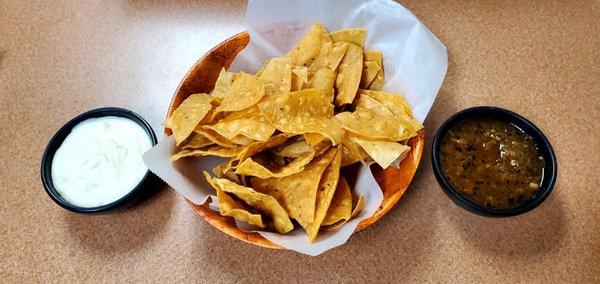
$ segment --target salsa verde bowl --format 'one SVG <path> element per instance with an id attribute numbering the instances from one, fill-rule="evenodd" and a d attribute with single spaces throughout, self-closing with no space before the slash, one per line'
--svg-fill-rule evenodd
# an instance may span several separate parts
<path id="1" fill-rule="evenodd" d="M 535 126 L 532 122 L 520 115 L 511 111 L 501 108 L 490 106 L 479 106 L 466 109 L 458 112 L 443 122 L 434 137 L 432 148 L 432 165 L 435 177 L 446 195 L 457 205 L 473 213 L 484 216 L 493 217 L 502 217 L 513 216 L 525 213 L 539 206 L 549 195 L 552 191 L 556 182 L 557 176 L 557 160 L 553 149 L 550 143 L 540 129 Z M 479 204 L 466 197 L 451 183 L 449 179 L 444 173 L 441 161 L 441 151 L 443 139 L 447 135 L 449 130 L 467 119 L 492 119 L 509 123 L 531 137 L 538 147 L 538 154 L 543 158 L 542 175 L 538 190 L 534 196 L 523 204 L 515 208 L 505 209 L 499 209 Z"/>

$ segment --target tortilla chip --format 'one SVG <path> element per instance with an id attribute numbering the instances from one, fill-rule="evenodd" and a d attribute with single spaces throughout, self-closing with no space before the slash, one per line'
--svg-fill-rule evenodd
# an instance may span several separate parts
<path id="1" fill-rule="evenodd" d="M 377 115 L 384 117 L 393 117 L 394 115 L 387 107 L 377 100 L 369 96 L 359 93 L 359 97 L 358 97 L 355 109 L 358 110 L 364 110 L 369 111 Z"/>
<path id="2" fill-rule="evenodd" d="M 382 70 L 380 70 L 375 77 L 371 83 L 368 88 L 370 90 L 374 90 L 379 91 L 383 89 L 384 85 L 384 74 Z"/>
<path id="3" fill-rule="evenodd" d="M 233 198 L 223 191 L 218 183 L 205 172 L 204 173 L 207 180 L 213 187 L 216 191 L 220 214 L 224 216 L 229 216 L 239 220 L 261 228 L 266 228 L 262 220 L 262 216 L 259 214 L 252 214 L 249 210 L 245 205 L 238 201 Z"/>
<path id="4" fill-rule="evenodd" d="M 301 155 L 288 164 L 286 165 L 280 165 L 264 159 L 260 160 L 256 160 L 252 158 L 248 158 L 239 162 L 234 173 L 241 175 L 252 176 L 265 179 L 271 177 L 280 178 L 301 172 L 305 167 L 314 157 L 314 151 L 312 151 Z"/>
<path id="5" fill-rule="evenodd" d="M 215 84 L 213 91 L 211 92 L 211 96 L 219 98 L 223 98 L 229 95 L 230 89 L 232 82 L 232 74 L 226 71 L 223 67 L 220 72 L 219 76 L 216 81 Z"/>
<path id="6" fill-rule="evenodd" d="M 325 95 L 328 99 L 329 102 L 333 103 L 334 95 L 334 86 L 336 79 L 336 73 L 328 68 L 321 68 L 316 71 L 313 77 L 309 80 L 308 84 L 309 88 L 313 88 L 321 90 Z"/>
<path id="7" fill-rule="evenodd" d="M 259 78 L 253 75 L 242 72 L 240 72 L 236 80 L 231 85 L 229 95 L 224 97 L 220 105 L 216 108 L 215 113 L 227 111 L 237 111 L 245 109 L 257 103 L 265 94 L 265 85 Z"/>
<path id="8" fill-rule="evenodd" d="M 328 33 L 324 26 L 320 23 L 317 23 L 310 27 L 306 34 L 300 39 L 294 48 L 287 53 L 284 57 L 291 59 L 293 65 L 307 66 L 309 64 L 319 55 L 326 44 L 331 41 Z"/>
<path id="9" fill-rule="evenodd" d="M 222 119 L 211 125 L 203 126 L 206 128 L 211 129 L 227 139 L 231 139 L 239 135 L 242 135 L 255 140 L 264 141 L 268 140 L 275 131 L 275 127 L 272 126 L 261 113 L 257 106 L 252 106 L 240 111 L 230 113 Z"/>
<path id="10" fill-rule="evenodd" d="M 206 128 L 208 126 L 200 126 L 202 127 L 197 127 L 194 131 L 195 133 L 200 134 L 209 140 L 218 145 L 222 147 L 231 148 L 236 148 L 240 145 L 238 145 L 226 138 L 221 135 L 212 129 Z"/>
<path id="11" fill-rule="evenodd" d="M 267 95 L 280 94 L 290 92 L 291 88 L 292 78 L 292 66 L 290 58 L 272 58 L 266 66 L 260 76 L 260 79 L 266 82 L 265 90 Z"/>
<path id="12" fill-rule="evenodd" d="M 208 147 L 199 149 L 187 150 L 183 150 L 175 154 L 171 157 L 172 161 L 176 161 L 180 159 L 185 157 L 198 156 L 207 156 L 230 157 L 234 157 L 239 154 L 242 148 L 225 148 L 218 146 Z"/>
<path id="13" fill-rule="evenodd" d="M 291 218 L 296 219 L 305 229 L 315 218 L 315 213 L 317 193 L 322 175 L 326 168 L 334 157 L 337 151 L 333 147 L 330 150 L 312 160 L 303 171 L 296 174 L 281 178 L 275 178 L 261 179 L 256 177 L 251 179 L 252 186 L 256 191 L 273 196 L 284 208 Z"/>
<path id="14" fill-rule="evenodd" d="M 312 242 L 316 239 L 318 232 L 330 206 L 333 197 L 337 187 L 340 176 L 340 168 L 342 156 L 338 146 L 335 149 L 335 155 L 331 162 L 327 167 L 324 172 L 321 179 L 317 193 L 314 217 L 314 221 L 310 222 L 305 228 L 310 242 Z"/>
<path id="15" fill-rule="evenodd" d="M 279 134 L 270 138 L 266 141 L 258 141 L 248 146 L 242 151 L 239 154 L 236 158 L 238 160 L 244 160 L 266 149 L 280 145 L 286 142 L 292 135 L 288 134 Z"/>
<path id="16" fill-rule="evenodd" d="M 310 79 L 315 74 L 318 69 L 323 68 L 328 68 L 334 72 L 336 71 L 347 50 L 351 43 L 345 42 L 337 42 L 332 44 L 324 44 L 319 55 L 308 67 L 308 74 Z"/>
<path id="17" fill-rule="evenodd" d="M 381 69 L 379 70 L 373 79 L 367 87 L 361 84 L 362 88 L 366 88 L 372 90 L 382 90 L 384 83 L 384 72 L 383 57 L 381 52 L 375 51 L 364 51 L 364 61 L 373 61 L 378 64 Z"/>
<path id="18" fill-rule="evenodd" d="M 334 42 L 331 54 L 327 57 L 326 61 L 327 65 L 325 65 L 335 72 L 338 69 L 339 65 L 347 51 L 350 45 L 350 43 L 346 42 Z"/>
<path id="19" fill-rule="evenodd" d="M 272 96 L 266 98 L 259 103 L 260 110 L 269 122 L 282 132 L 295 135 L 307 133 L 320 133 L 327 137 L 331 140 L 333 145 L 337 145 L 341 139 L 342 131 L 339 121 L 332 119 L 333 110 L 333 106 L 324 95 L 322 91 L 315 89 L 307 89 L 301 91 L 293 92 L 284 95 Z"/>
<path id="20" fill-rule="evenodd" d="M 344 146 L 342 148 L 342 160 L 341 167 L 345 167 L 356 163 L 361 161 L 357 158 L 357 156 L 353 154 L 352 155 L 349 149 L 348 148 Z"/>
<path id="21" fill-rule="evenodd" d="M 403 115 L 412 115 L 412 111 L 410 106 L 401 94 L 380 91 L 366 90 L 361 89 L 357 92 L 362 96 L 368 96 L 376 100 L 382 104 L 390 110 L 393 114 L 398 116 Z"/>
<path id="22" fill-rule="evenodd" d="M 181 146 L 182 149 L 196 149 L 200 148 L 214 144 L 214 143 L 202 135 L 197 133 L 193 133 L 191 137 L 186 140 Z"/>
<path id="23" fill-rule="evenodd" d="M 363 63 L 363 66 L 361 80 L 359 87 L 362 88 L 367 88 L 374 79 L 378 73 L 381 69 L 380 65 L 373 61 L 369 61 L 365 60 Z"/>
<path id="24" fill-rule="evenodd" d="M 380 67 L 383 66 L 383 57 L 381 52 L 377 51 L 364 51 L 364 61 L 373 61 L 379 65 Z"/>
<path id="25" fill-rule="evenodd" d="M 196 127 L 209 111 L 212 107 L 212 98 L 207 94 L 193 94 L 184 100 L 173 112 L 165 123 L 166 127 L 172 130 L 175 141 L 177 145 L 181 144 L 193 132 Z"/>
<path id="26" fill-rule="evenodd" d="M 301 66 L 294 66 L 293 65 L 292 70 L 291 91 L 299 91 L 303 89 L 308 82 L 308 71 L 307 67 Z"/>
<path id="27" fill-rule="evenodd" d="M 218 178 L 225 178 L 231 181 L 239 184 L 241 181 L 240 179 L 234 172 L 227 170 L 224 169 L 225 163 L 223 163 L 216 166 L 212 169 L 214 175 Z"/>
<path id="28" fill-rule="evenodd" d="M 363 165 L 367 162 L 368 154 L 357 144 L 351 139 L 350 139 L 348 134 L 346 133 L 343 138 L 341 142 L 343 146 L 342 151 L 343 156 L 342 159 L 342 166 L 345 166 L 353 164 L 360 161 Z"/>
<path id="29" fill-rule="evenodd" d="M 314 147 L 328 138 L 323 135 L 318 133 L 304 133 L 303 136 L 307 143 L 312 147 Z"/>
<path id="30" fill-rule="evenodd" d="M 340 176 L 340 178 L 329 208 L 325 217 L 322 223 L 323 226 L 327 226 L 335 224 L 339 222 L 344 222 L 350 219 L 351 215 L 352 207 L 352 196 L 350 188 L 347 182 L 344 177 Z"/>
<path id="31" fill-rule="evenodd" d="M 288 141 L 284 144 L 272 150 L 278 156 L 289 158 L 296 158 L 300 156 L 314 151 L 312 147 L 309 145 L 305 139 L 298 139 L 294 141 Z M 301 136 L 298 137 L 302 138 Z"/>
<path id="32" fill-rule="evenodd" d="M 278 203 L 276 199 L 271 196 L 256 191 L 251 188 L 239 185 L 227 179 L 214 179 L 219 186 L 223 191 L 234 195 L 259 211 L 260 211 L 272 217 L 276 230 L 280 233 L 286 233 L 292 230 L 294 226 L 288 216 L 283 207 Z M 208 174 L 204 172 L 205 176 L 209 178 Z"/>
<path id="33" fill-rule="evenodd" d="M 366 139 L 356 136 L 351 136 L 350 139 L 362 147 L 371 158 L 384 169 L 388 167 L 393 161 L 405 155 L 410 150 L 410 146 L 403 145 L 397 142 L 386 140 L 372 140 Z"/>
<path id="34" fill-rule="evenodd" d="M 350 215 L 350 219 L 354 218 L 355 217 L 361 213 L 365 206 L 365 199 L 363 195 L 361 195 L 358 199 L 356 204 Z M 331 225 L 325 226 L 322 228 L 329 231 L 330 230 L 335 230 L 339 228 L 347 222 L 349 220 L 342 220 L 338 222 Z"/>
<path id="35" fill-rule="evenodd" d="M 353 101 L 359 86 L 362 74 L 363 54 L 361 47 L 355 44 L 350 44 L 350 45 L 338 68 L 338 75 L 335 82 L 335 85 L 337 92 L 335 99 L 335 104 L 339 106 L 352 103 Z"/>
<path id="36" fill-rule="evenodd" d="M 342 123 L 343 128 L 357 135 L 374 139 L 388 139 L 394 141 L 398 141 L 405 140 L 416 135 L 416 132 L 411 124 L 404 118 L 399 116 L 389 117 L 382 117 L 365 110 L 357 110 L 354 112 L 341 112 L 334 117 Z"/>
<path id="37" fill-rule="evenodd" d="M 230 139 L 230 141 L 238 145 L 246 146 L 258 141 L 247 137 L 243 135 L 238 135 Z"/>
<path id="38" fill-rule="evenodd" d="M 363 195 L 361 195 L 358 199 L 356 204 L 353 210 L 352 211 L 351 218 L 353 218 L 359 215 L 365 207 L 365 199 Z"/>
<path id="39" fill-rule="evenodd" d="M 364 48 L 367 32 L 365 28 L 349 28 L 347 29 L 342 29 L 337 31 L 330 34 L 333 42 L 339 42 L 344 41 L 352 43 Z"/>

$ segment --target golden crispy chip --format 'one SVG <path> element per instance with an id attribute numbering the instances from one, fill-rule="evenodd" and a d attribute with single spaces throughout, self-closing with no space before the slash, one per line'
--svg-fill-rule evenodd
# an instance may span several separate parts
<path id="1" fill-rule="evenodd" d="M 318 232 L 330 206 L 333 197 L 336 190 L 340 175 L 341 157 L 342 159 L 341 152 L 338 147 L 335 148 L 335 156 L 327 167 L 322 175 L 317 194 L 314 217 L 314 221 L 310 222 L 305 228 L 307 232 L 310 242 L 312 242 L 316 239 Z"/>
<path id="2" fill-rule="evenodd" d="M 308 84 L 308 71 L 307 67 L 301 66 L 293 66 L 292 69 L 292 74 L 291 91 L 299 91 L 303 89 L 306 84 Z"/>
<path id="3" fill-rule="evenodd" d="M 270 123 L 282 132 L 292 134 L 317 133 L 323 134 L 331 140 L 333 145 L 337 145 L 341 139 L 342 131 L 340 123 L 332 118 L 333 110 L 333 106 L 324 95 L 322 91 L 315 89 L 308 89 L 300 91 L 294 92 L 285 95 L 271 96 L 266 98 L 259 103 L 260 110 Z"/>
<path id="4" fill-rule="evenodd" d="M 343 145 L 342 146 L 342 160 L 341 167 L 344 167 L 360 162 L 356 155 L 351 153 L 349 149 Z"/>
<path id="5" fill-rule="evenodd" d="M 355 217 L 364 209 L 365 205 L 365 199 L 363 195 L 361 195 L 358 199 L 356 204 L 353 210 L 352 211 L 351 218 L 353 218 Z"/>
<path id="6" fill-rule="evenodd" d="M 382 70 L 383 70 L 384 69 L 380 70 L 372 81 L 367 89 L 372 90 L 379 91 L 383 89 L 384 83 L 384 74 Z"/>
<path id="7" fill-rule="evenodd" d="M 245 160 L 254 155 L 266 149 L 280 145 L 286 142 L 286 140 L 292 136 L 291 134 L 279 134 L 272 137 L 268 140 L 264 142 L 262 141 L 257 141 L 243 148 L 236 156 L 231 159 L 224 165 L 223 170 L 228 172 L 232 167 L 235 168 L 239 162 Z"/>
<path id="8" fill-rule="evenodd" d="M 323 226 L 327 226 L 335 224 L 339 222 L 344 222 L 350 219 L 351 215 L 352 207 L 352 196 L 350 188 L 347 182 L 344 177 L 340 176 L 340 178 L 329 208 L 325 217 L 322 223 Z"/>
<path id="9" fill-rule="evenodd" d="M 363 63 L 363 66 L 361 80 L 359 87 L 362 88 L 367 88 L 374 79 L 378 73 L 381 69 L 381 68 L 376 62 L 372 61 L 366 61 L 366 59 Z"/>
<path id="10" fill-rule="evenodd" d="M 352 103 L 353 101 L 359 86 L 362 73 L 363 58 L 363 53 L 361 47 L 355 44 L 350 44 L 348 49 L 339 66 L 338 75 L 335 82 L 337 93 L 335 99 L 335 104 L 339 106 Z"/>
<path id="11" fill-rule="evenodd" d="M 314 152 L 311 148 L 310 152 L 303 154 L 296 158 L 288 164 L 279 164 L 271 159 L 261 157 L 249 158 L 240 161 L 236 168 L 235 173 L 241 175 L 252 176 L 265 179 L 272 177 L 279 178 L 284 177 L 301 172 L 305 167 L 314 157 Z"/>
<path id="12" fill-rule="evenodd" d="M 364 60 L 367 61 L 373 61 L 377 63 L 381 69 L 379 70 L 371 82 L 366 88 L 372 90 L 382 90 L 384 83 L 384 72 L 383 57 L 381 53 L 382 52 L 374 51 L 365 51 L 364 54 Z M 360 87 L 363 88 L 365 87 Z"/>
<path id="13" fill-rule="evenodd" d="M 390 110 L 393 114 L 398 116 L 403 115 L 412 115 L 412 111 L 411 108 L 401 94 L 385 92 L 381 91 L 363 90 L 362 89 L 357 92 L 362 96 L 368 96 L 376 100 L 382 104 Z"/>
<path id="14" fill-rule="evenodd" d="M 338 69 L 339 65 L 347 51 L 350 45 L 350 43 L 346 42 L 335 42 L 337 43 L 333 43 L 333 46 L 331 54 L 327 57 L 326 61 L 327 65 L 326 66 L 330 68 L 332 71 L 336 71 Z"/>
<path id="15" fill-rule="evenodd" d="M 333 103 L 334 93 L 334 86 L 336 78 L 336 74 L 328 68 L 321 68 L 316 71 L 313 77 L 309 80 L 308 84 L 309 88 L 313 88 L 317 89 L 322 90 L 325 95 L 328 99 L 329 102 Z"/>
<path id="16" fill-rule="evenodd" d="M 369 96 L 362 94 L 359 91 L 359 96 L 357 100 L 355 110 L 366 110 L 383 117 L 393 117 L 394 115 L 387 107 L 377 100 Z"/>
<path id="17" fill-rule="evenodd" d="M 262 220 L 262 216 L 259 214 L 255 214 L 251 213 L 247 207 L 240 202 L 236 200 L 223 191 L 220 186 L 208 173 L 204 172 L 204 174 L 207 180 L 213 187 L 217 193 L 217 199 L 219 206 L 219 212 L 224 216 L 229 216 L 242 221 L 261 228 L 266 228 Z"/>
<path id="18" fill-rule="evenodd" d="M 246 146 L 256 142 L 257 140 L 252 139 L 240 134 L 230 139 L 230 141 L 238 145 Z"/>
<path id="19" fill-rule="evenodd" d="M 251 188 L 239 185 L 227 179 L 214 179 L 219 186 L 223 191 L 234 195 L 256 209 L 272 217 L 276 230 L 280 233 L 287 233 L 293 229 L 293 225 L 288 215 L 282 206 L 278 203 L 276 199 L 269 195 L 258 192 Z M 205 171 L 205 176 L 209 175 Z"/>
<path id="20" fill-rule="evenodd" d="M 222 68 L 215 84 L 213 91 L 211 92 L 211 96 L 221 98 L 221 99 L 227 96 L 228 96 L 232 82 L 232 74 L 226 71 L 225 68 Z"/>
<path id="21" fill-rule="evenodd" d="M 383 66 L 383 57 L 381 52 L 377 51 L 364 51 L 364 61 L 373 61 L 377 63 L 380 67 Z"/>
<path id="22" fill-rule="evenodd" d="M 332 44 L 324 44 L 321 49 L 321 53 L 319 55 L 308 67 L 308 72 L 309 78 L 313 76 L 319 68 L 328 68 L 334 72 L 336 71 L 350 44 L 351 43 L 345 42 L 337 42 Z"/>
<path id="23" fill-rule="evenodd" d="M 265 91 L 267 95 L 280 94 L 290 92 L 291 88 L 292 78 L 292 66 L 290 58 L 272 58 L 269 62 L 265 67 L 260 76 L 260 79 L 266 82 Z"/>
<path id="24" fill-rule="evenodd" d="M 194 132 L 202 135 L 209 140 L 218 145 L 222 147 L 231 148 L 236 148 L 240 146 L 238 145 L 226 138 L 221 135 L 215 131 L 211 129 L 206 128 L 206 126 L 200 126 L 195 129 Z"/>
<path id="25" fill-rule="evenodd" d="M 222 119 L 211 125 L 204 126 L 204 128 L 211 129 L 227 139 L 231 139 L 241 134 L 242 135 L 255 140 L 265 141 L 268 140 L 275 131 L 275 127 L 272 126 L 261 113 L 257 106 L 252 106 L 248 108 L 240 111 L 230 113 Z"/>
<path id="26" fill-rule="evenodd" d="M 367 32 L 365 28 L 349 28 L 347 29 L 342 29 L 335 32 L 331 33 L 331 37 L 334 42 L 341 42 L 343 41 L 352 43 L 364 48 Z"/>
<path id="27" fill-rule="evenodd" d="M 224 167 L 225 167 L 226 163 L 223 163 L 218 165 L 213 168 L 213 174 L 218 178 L 225 178 L 229 180 L 237 183 L 241 183 L 241 181 L 239 177 L 233 172 L 228 170 L 226 171 Z"/>
<path id="28" fill-rule="evenodd" d="M 357 110 L 354 112 L 343 112 L 336 115 L 335 118 L 341 121 L 343 128 L 357 135 L 374 139 L 387 139 L 395 141 L 405 140 L 416 135 L 416 132 L 410 122 L 409 122 L 404 118 L 399 116 L 389 117 L 383 117 L 376 115 L 369 111 L 363 110 Z"/>
<path id="29" fill-rule="evenodd" d="M 309 145 L 305 139 L 295 139 L 292 141 L 288 140 L 286 143 L 273 149 L 273 152 L 277 155 L 283 157 L 292 158 L 296 158 L 304 154 L 309 153 L 314 151 L 312 147 Z M 302 138 L 301 136 L 298 137 Z"/>
<path id="30" fill-rule="evenodd" d="M 253 75 L 242 72 L 240 72 L 236 80 L 231 85 L 229 95 L 224 97 L 220 105 L 216 109 L 214 114 L 225 111 L 237 111 L 245 109 L 257 103 L 265 94 L 265 85 L 259 78 Z"/>
<path id="31" fill-rule="evenodd" d="M 331 40 L 327 31 L 321 23 L 317 23 L 310 27 L 306 34 L 299 40 L 295 47 L 284 56 L 291 59 L 293 65 L 307 66 L 310 63 L 320 54 L 322 49 L 326 49 L 327 44 L 331 45 Z"/>
<path id="32" fill-rule="evenodd" d="M 321 134 L 317 133 L 307 133 L 303 134 L 303 136 L 304 138 L 311 147 L 315 147 L 316 146 L 324 140 L 328 139 L 328 138 Z"/>
<path id="33" fill-rule="evenodd" d="M 351 139 L 350 140 L 349 136 L 347 132 L 342 139 L 341 143 L 344 147 L 342 149 L 342 166 L 347 166 L 359 162 L 362 164 L 364 164 L 368 161 L 369 157 L 367 153 L 357 144 Z"/>
<path id="34" fill-rule="evenodd" d="M 384 169 L 388 167 L 393 161 L 399 158 L 404 156 L 410 149 L 410 147 L 399 143 L 394 141 L 384 140 L 371 140 L 356 136 L 351 136 L 350 139 L 362 147 L 372 159 Z"/>
<path id="35" fill-rule="evenodd" d="M 266 149 L 274 147 L 282 144 L 286 142 L 292 135 L 288 134 L 279 134 L 272 137 L 268 140 L 264 142 L 260 141 L 254 143 L 248 146 L 241 152 L 239 154 L 236 158 L 238 160 L 244 160 Z"/>
<path id="36" fill-rule="evenodd" d="M 202 135 L 197 133 L 194 133 L 190 138 L 185 141 L 181 146 L 182 149 L 196 149 L 200 148 L 214 144 L 214 143 Z"/>
<path id="37" fill-rule="evenodd" d="M 354 218 L 355 217 L 359 214 L 361 213 L 365 206 L 365 200 L 363 195 L 361 195 L 358 199 L 356 204 L 350 215 L 350 219 Z M 341 220 L 341 221 L 328 226 L 323 227 L 323 229 L 328 230 L 335 230 L 337 229 L 347 222 L 347 220 Z"/>
<path id="38" fill-rule="evenodd" d="M 195 156 L 207 156 L 230 157 L 234 157 L 239 154 L 242 148 L 225 148 L 218 146 L 208 147 L 199 149 L 187 150 L 183 150 L 177 153 L 171 157 L 172 161 L 176 161 L 181 158 Z"/>
<path id="39" fill-rule="evenodd" d="M 193 94 L 187 98 L 174 110 L 172 114 L 165 123 L 166 127 L 172 130 L 175 141 L 177 145 L 184 141 L 192 132 L 209 111 L 212 107 L 212 98 L 207 94 Z"/>
<path id="40" fill-rule="evenodd" d="M 317 193 L 322 175 L 326 168 L 334 157 L 336 150 L 333 148 L 312 160 L 302 172 L 282 178 L 267 178 L 269 179 L 251 178 L 252 187 L 257 191 L 273 196 L 284 208 L 291 218 L 295 219 L 305 228 L 309 223 L 314 221 Z"/>

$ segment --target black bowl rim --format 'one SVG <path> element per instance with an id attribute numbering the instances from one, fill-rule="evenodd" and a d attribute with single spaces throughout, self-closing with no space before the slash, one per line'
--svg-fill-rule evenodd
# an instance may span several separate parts
<path id="1" fill-rule="evenodd" d="M 65 138 L 75 125 L 89 118 L 93 118 L 109 116 L 115 116 L 127 118 L 139 124 L 147 133 L 151 141 L 152 146 L 156 145 L 158 142 L 155 132 L 147 121 L 140 115 L 130 110 L 118 107 L 101 107 L 84 112 L 71 119 L 60 128 L 53 136 L 48 143 L 42 157 L 40 173 L 45 190 L 52 200 L 63 208 L 70 211 L 78 213 L 91 214 L 108 212 L 121 207 L 122 205 L 127 204 L 130 199 L 140 191 L 146 181 L 151 177 L 152 173 L 148 170 L 144 176 L 140 181 L 128 194 L 113 202 L 101 206 L 91 207 L 81 207 L 71 204 L 62 198 L 54 186 L 51 177 L 51 170 L 46 172 L 47 165 L 51 163 L 57 148 L 61 145 Z"/>
<path id="2" fill-rule="evenodd" d="M 435 176 L 438 182 L 447 195 L 451 197 L 467 210 L 477 214 L 493 217 L 504 217 L 520 215 L 529 211 L 537 207 L 549 196 L 555 185 L 557 177 L 557 160 L 553 149 L 549 141 L 539 128 L 526 118 L 514 112 L 503 108 L 491 106 L 476 106 L 459 111 L 444 121 L 435 134 L 432 145 L 432 164 Z M 440 157 L 440 149 L 441 143 L 445 135 L 450 128 L 471 115 L 478 112 L 500 113 L 508 116 L 510 121 L 525 132 L 535 138 L 536 136 L 540 139 L 535 139 L 541 152 L 545 152 L 551 159 L 545 162 L 550 164 L 551 172 L 544 172 L 544 179 L 549 179 L 540 190 L 538 194 L 528 202 L 516 208 L 510 209 L 496 209 L 480 205 L 468 199 L 458 192 L 450 183 L 444 175 L 441 168 Z M 527 125 L 529 130 L 523 129 L 522 125 Z"/>

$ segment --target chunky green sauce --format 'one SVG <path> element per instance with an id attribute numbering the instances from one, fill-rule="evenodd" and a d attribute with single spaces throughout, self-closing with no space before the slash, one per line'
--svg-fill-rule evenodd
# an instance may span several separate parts
<path id="1" fill-rule="evenodd" d="M 539 155 L 538 148 L 534 140 L 528 135 L 510 123 L 489 119 L 467 119 L 452 127 L 442 141 L 441 154 L 441 164 L 444 174 L 458 191 L 472 201 L 478 204 L 498 209 L 504 209 L 515 208 L 527 202 L 537 193 L 543 174 L 543 157 Z"/>

